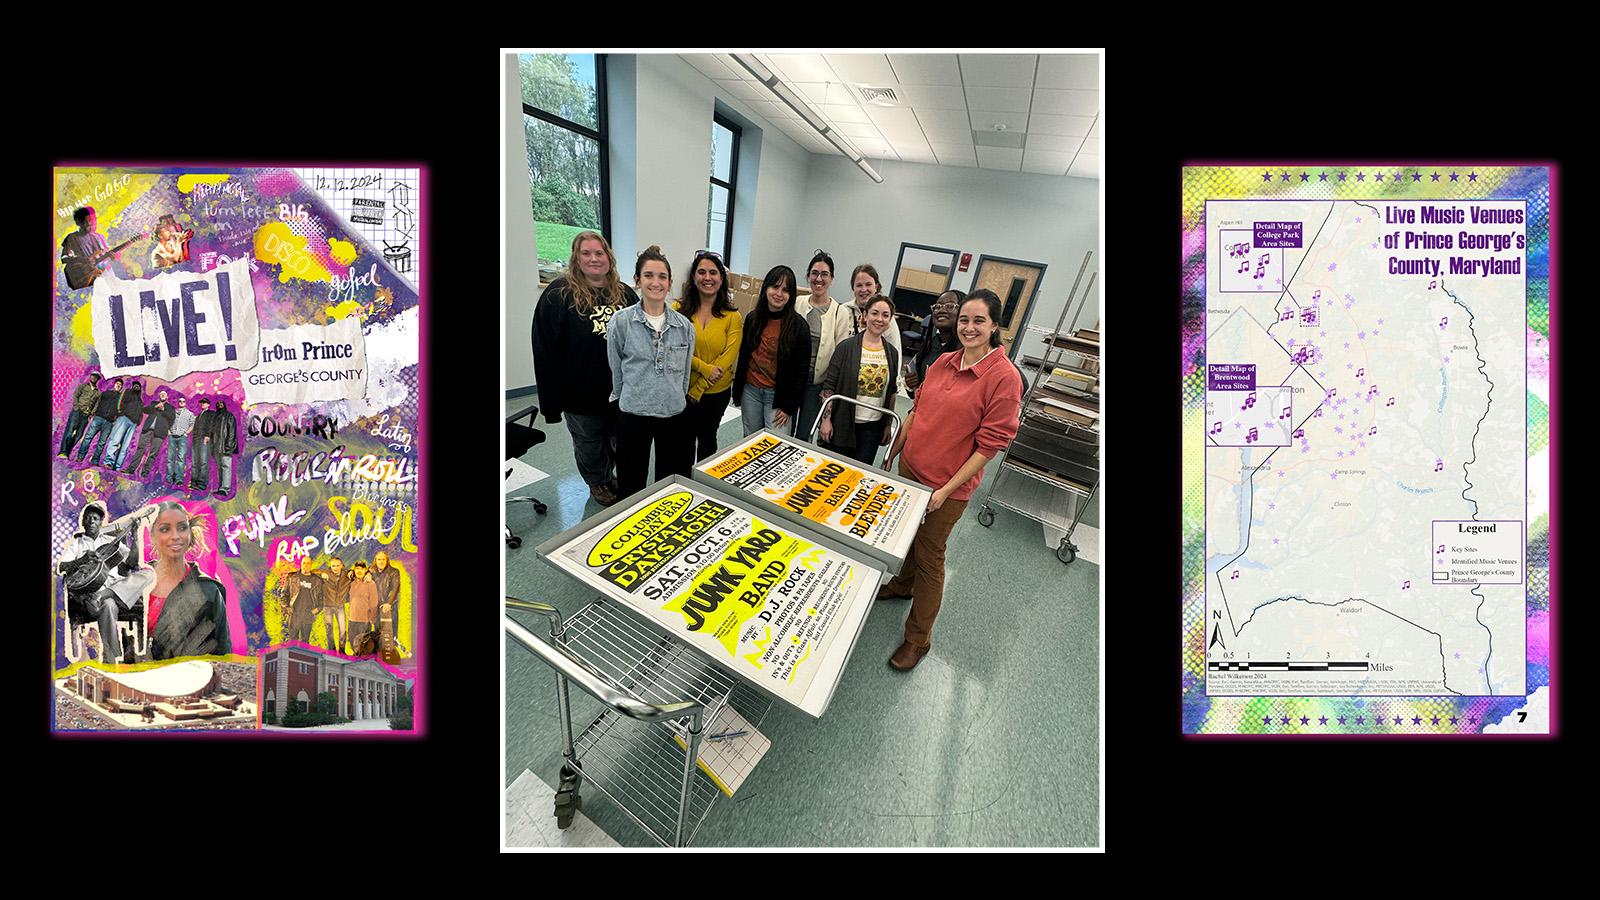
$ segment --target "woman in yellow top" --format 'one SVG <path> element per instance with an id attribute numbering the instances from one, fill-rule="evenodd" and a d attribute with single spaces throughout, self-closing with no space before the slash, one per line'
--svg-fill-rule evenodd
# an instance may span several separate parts
<path id="1" fill-rule="evenodd" d="M 716 452 L 717 429 L 728 406 L 742 335 L 742 317 L 730 300 L 725 264 L 718 253 L 703 249 L 696 254 L 677 306 L 678 311 L 691 320 L 696 335 L 687 406 L 681 417 L 690 437 L 695 462 L 704 461 Z"/>

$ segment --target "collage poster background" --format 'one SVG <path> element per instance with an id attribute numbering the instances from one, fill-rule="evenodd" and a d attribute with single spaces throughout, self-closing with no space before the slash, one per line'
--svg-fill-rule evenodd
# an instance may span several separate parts
<path id="1" fill-rule="evenodd" d="M 419 546 L 420 298 L 389 242 L 372 242 L 328 201 L 344 183 L 278 168 L 56 168 L 54 172 L 54 258 L 77 228 L 75 209 L 94 207 L 97 233 L 113 248 L 132 239 L 93 285 L 74 289 L 53 257 L 51 571 L 79 527 L 84 505 L 96 500 L 108 509 L 108 522 L 165 500 L 179 501 L 204 531 L 204 551 L 186 557 L 225 590 L 231 653 L 206 658 L 256 667 L 261 652 L 287 643 L 289 627 L 279 600 L 304 557 L 320 572 L 337 555 L 347 570 L 383 550 L 399 576 L 393 644 L 380 658 L 397 677 L 418 684 L 421 556 Z M 231 484 L 222 494 L 215 458 L 205 492 L 168 482 L 170 438 L 158 448 L 145 476 L 96 465 L 81 436 L 64 458 L 74 395 L 91 371 L 102 373 L 98 387 L 110 390 L 114 372 L 141 382 L 146 405 L 163 389 L 176 398 L 220 400 L 237 422 Z M 85 666 L 117 668 L 100 659 L 97 630 L 71 627 L 63 579 L 54 576 L 52 595 L 52 678 L 63 679 Z M 375 169 L 361 182 L 367 195 L 389 175 L 402 175 L 406 230 L 416 233 L 419 170 Z M 320 612 L 304 644 L 326 650 L 328 641 Z M 151 660 L 146 652 L 121 670 L 153 669 L 174 662 Z M 156 544 L 145 531 L 143 564 L 154 564 Z M 391 192 L 389 211 L 369 201 L 369 209 L 400 216 L 402 205 Z M 121 321 L 114 332 L 104 318 L 119 299 Z M 218 273 L 232 273 L 231 291 L 217 290 Z"/>

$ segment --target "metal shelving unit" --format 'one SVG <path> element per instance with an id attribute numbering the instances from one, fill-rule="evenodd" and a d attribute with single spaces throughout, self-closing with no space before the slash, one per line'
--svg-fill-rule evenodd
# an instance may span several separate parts
<path id="1" fill-rule="evenodd" d="M 554 806 L 559 828 L 567 828 L 581 805 L 578 789 L 587 779 L 663 846 L 685 846 L 691 841 L 721 791 L 695 763 L 703 737 L 702 730 L 727 704 L 757 728 L 770 708 L 771 699 L 697 657 L 681 643 L 651 630 L 604 600 L 592 602 L 564 622 L 554 606 L 507 598 L 507 607 L 541 613 L 552 620 L 548 642 L 506 617 L 505 631 L 556 669 L 565 760 Z M 569 680 L 604 704 L 603 712 L 574 736 L 568 693 Z"/>
<path id="2" fill-rule="evenodd" d="M 1097 273 L 1091 273 L 1068 331 L 1062 330 L 1075 293 L 1093 253 L 1086 254 L 1054 330 L 1045 337 L 1046 348 L 1043 358 L 1024 357 L 1024 362 L 1037 367 L 1023 400 L 1018 436 L 1001 455 L 998 468 L 982 500 L 978 520 L 985 528 L 993 525 L 995 505 L 1066 532 L 1057 549 L 1058 559 L 1069 565 L 1076 557 L 1078 547 L 1070 539 L 1099 486 L 1099 334 L 1092 340 L 1081 337 L 1075 329 Z M 1070 517 L 1061 515 L 1052 508 L 1063 495 L 1080 499 Z M 1077 375 L 1077 379 L 1058 380 L 1054 373 L 1058 368 Z M 1026 479 L 1019 488 L 1009 482 Z M 1005 490 L 996 491 L 1003 481 L 1008 482 Z"/>

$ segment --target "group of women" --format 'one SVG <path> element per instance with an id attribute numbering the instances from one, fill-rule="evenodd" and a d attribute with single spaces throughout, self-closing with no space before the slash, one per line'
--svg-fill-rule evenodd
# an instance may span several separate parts
<path id="1" fill-rule="evenodd" d="M 546 288 L 535 310 L 532 340 L 541 407 L 548 422 L 566 421 L 580 472 L 596 502 L 606 506 L 645 487 L 652 446 L 656 478 L 689 474 L 692 465 L 716 453 L 716 430 L 730 402 L 739 407 L 745 435 L 767 428 L 808 438 L 825 401 L 835 395 L 858 402 L 831 402 L 819 428 L 822 445 L 869 465 L 889 439 L 886 411 L 894 408 L 902 371 L 917 400 L 882 462 L 933 491 L 925 519 L 900 574 L 881 588 L 877 599 L 912 598 L 903 644 L 889 662 L 901 671 L 913 668 L 929 648 L 931 628 L 942 599 L 945 542 L 982 477 L 984 463 L 1008 445 L 1018 430 L 1022 377 L 1000 348 L 1000 299 L 989 290 L 943 293 L 924 324 L 923 350 L 904 367 L 894 305 L 884 294 L 875 267 L 861 264 L 850 275 L 854 303 L 839 303 L 830 294 L 835 272 L 832 256 L 818 249 L 806 271 L 810 295 L 797 309 L 797 278 L 790 266 L 776 265 L 762 280 L 756 305 L 746 319 L 730 303 L 725 261 L 715 251 L 699 250 L 673 304 L 671 264 L 656 245 L 637 255 L 632 288 L 621 281 L 610 245 L 597 233 L 584 231 L 574 237 L 567 273 Z"/>

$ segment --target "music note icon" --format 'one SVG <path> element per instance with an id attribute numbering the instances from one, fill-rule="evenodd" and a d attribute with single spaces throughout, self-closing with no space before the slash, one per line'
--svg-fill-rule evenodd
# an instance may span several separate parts
<path id="1" fill-rule="evenodd" d="M 1361 378 L 1364 374 L 1365 370 L 1364 367 L 1358 369 L 1356 373 L 1356 377 Z"/>
<path id="2" fill-rule="evenodd" d="M 1436 462 L 1436 466 L 1434 471 L 1438 472 L 1443 470 L 1444 465 L 1442 459 L 1438 459 Z"/>
<path id="3" fill-rule="evenodd" d="M 1304 428 L 1294 430 L 1296 431 L 1293 434 L 1293 438 L 1300 439 L 1304 437 Z"/>
<path id="4" fill-rule="evenodd" d="M 1323 408 L 1320 406 L 1314 410 L 1313 417 L 1319 418 L 1323 417 Z"/>
<path id="5" fill-rule="evenodd" d="M 1278 418 L 1283 419 L 1290 418 L 1292 415 L 1292 405 L 1286 405 L 1283 411 Z"/>
<path id="6" fill-rule="evenodd" d="M 1264 252 L 1260 257 L 1258 261 L 1258 265 L 1264 266 L 1271 260 L 1270 254 Z"/>
<path id="7" fill-rule="evenodd" d="M 1250 408 L 1254 406 L 1256 402 L 1256 394 L 1252 392 L 1246 397 L 1244 408 Z"/>
<path id="8" fill-rule="evenodd" d="M 1448 317 L 1443 317 L 1440 321 L 1440 325 L 1441 329 L 1445 329 L 1447 325 L 1448 321 Z"/>
<path id="9" fill-rule="evenodd" d="M 1430 279 L 1429 290 L 1433 290 L 1435 288 L 1436 282 Z"/>
<path id="10" fill-rule="evenodd" d="M 1332 399 L 1337 396 L 1337 388 L 1330 388 L 1327 392 L 1327 398 Z"/>
<path id="11" fill-rule="evenodd" d="M 1256 428 L 1251 428 L 1248 432 L 1246 438 L 1247 443 L 1254 443 L 1258 438 L 1258 432 Z"/>
<path id="12" fill-rule="evenodd" d="M 1293 310 L 1285 310 L 1280 317 L 1280 321 L 1287 321 L 1294 318 L 1294 314 Z"/>
<path id="13" fill-rule="evenodd" d="M 1311 298 L 1313 302 L 1317 301 L 1320 297 L 1320 290 L 1316 290 L 1313 294 Z"/>
<path id="14" fill-rule="evenodd" d="M 1392 407 L 1395 403 L 1395 398 L 1391 397 L 1388 401 L 1386 405 Z"/>
<path id="15" fill-rule="evenodd" d="M 1264 266 L 1257 269 L 1252 277 L 1255 279 L 1259 279 L 1264 277 Z"/>
<path id="16" fill-rule="evenodd" d="M 1238 580 L 1239 576 L 1239 570 L 1234 570 L 1231 576 L 1231 580 Z"/>
<path id="17" fill-rule="evenodd" d="M 1246 260 L 1241 262 L 1237 271 L 1238 273 L 1242 273 L 1248 270 L 1249 266 L 1248 260 Z"/>
<path id="18" fill-rule="evenodd" d="M 1410 586 L 1410 582 L 1411 581 L 1407 580 L 1403 582 L 1402 590 L 1409 590 Z"/>
<path id="19" fill-rule="evenodd" d="M 1220 421 L 1216 421 L 1213 428 L 1208 432 L 1212 434 L 1217 434 L 1221 433 L 1222 429 L 1222 424 Z"/>
<path id="20" fill-rule="evenodd" d="M 1445 545 L 1439 545 L 1436 554 L 1443 554 L 1445 550 Z"/>

